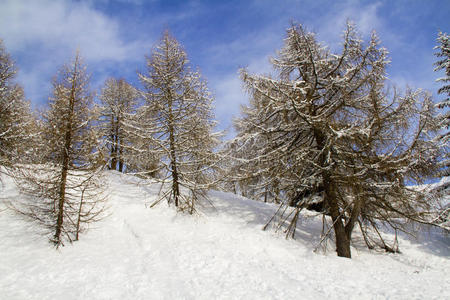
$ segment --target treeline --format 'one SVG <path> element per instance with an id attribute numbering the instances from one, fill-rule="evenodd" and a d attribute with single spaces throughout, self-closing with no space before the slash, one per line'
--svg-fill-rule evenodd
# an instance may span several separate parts
<path id="1" fill-rule="evenodd" d="M 0 44 L 0 164 L 16 181 L 25 197 L 10 202 L 10 206 L 25 216 L 41 224 L 56 246 L 76 240 L 87 225 L 103 216 L 107 185 L 102 176 L 104 168 L 133 174 L 162 183 L 164 187 L 154 205 L 164 199 L 181 211 L 194 213 L 199 202 L 206 199 L 208 190 L 216 187 L 258 200 L 280 203 L 276 219 L 289 236 L 294 236 L 297 221 L 303 208 L 314 209 L 331 218 L 330 229 L 322 234 L 327 238 L 333 227 L 338 256 L 351 257 L 350 246 L 353 229 L 358 225 L 369 248 L 381 247 L 389 252 L 398 250 L 384 241 L 379 229 L 383 224 L 402 231 L 407 220 L 448 228 L 448 209 L 438 207 L 437 199 L 412 186 L 434 177 L 448 176 L 448 154 L 449 58 L 448 34 L 439 33 L 436 70 L 446 70 L 439 93 L 447 97 L 435 106 L 430 94 L 419 90 L 408 90 L 403 94 L 395 88 L 388 89 L 386 84 L 387 50 L 382 47 L 374 33 L 368 42 L 363 42 L 354 27 L 349 24 L 345 30 L 341 53 L 334 53 L 316 40 L 316 36 L 297 24 L 288 29 L 283 47 L 271 61 L 274 68 L 274 77 L 249 74 L 247 70 L 241 70 L 241 78 L 250 97 L 250 104 L 243 108 L 241 117 L 235 121 L 236 137 L 229 141 L 223 141 L 221 132 L 214 132 L 213 98 L 201 73 L 192 69 L 182 45 L 166 31 L 146 61 L 146 72 L 137 74 L 143 88 L 135 87 L 122 78 L 108 78 L 96 99 L 89 85 L 89 75 L 79 53 L 71 62 L 60 69 L 53 82 L 53 92 L 47 110 L 37 115 L 32 112 L 21 87 L 14 83 L 15 67 L 4 47 Z M 446 194 L 446 186 L 438 192 Z"/>

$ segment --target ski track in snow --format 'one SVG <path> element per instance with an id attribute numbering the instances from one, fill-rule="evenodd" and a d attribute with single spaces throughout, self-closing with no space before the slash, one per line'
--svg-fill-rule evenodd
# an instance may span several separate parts
<path id="1" fill-rule="evenodd" d="M 312 253 L 319 239 L 314 234 L 321 231 L 321 218 L 302 218 L 299 222 L 297 240 L 285 240 L 283 235 L 270 230 L 262 231 L 263 226 L 277 209 L 276 205 L 260 203 L 227 193 L 212 191 L 209 196 L 215 208 L 205 205 L 200 215 L 192 216 L 177 213 L 163 201 L 152 209 L 145 207 L 156 199 L 159 187 L 155 184 L 149 186 L 132 184 L 140 180 L 110 171 L 109 216 L 91 227 L 89 231 L 80 236 L 80 241 L 55 251 L 44 236 L 39 235 L 36 226 L 26 222 L 10 211 L 0 211 L 0 299 L 344 299 L 450 299 L 450 246 L 449 237 L 433 234 L 415 241 L 402 238 L 400 244 L 402 254 L 388 254 L 368 251 L 362 247 L 352 248 L 353 260 L 336 257 L 332 247 L 324 254 Z M 5 177 L 0 196 L 18 197 L 17 192 L 9 179 Z"/>

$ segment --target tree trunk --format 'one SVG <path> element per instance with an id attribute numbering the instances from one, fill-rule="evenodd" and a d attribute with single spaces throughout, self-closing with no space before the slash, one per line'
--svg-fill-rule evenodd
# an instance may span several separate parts
<path id="1" fill-rule="evenodd" d="M 268 189 L 267 185 L 265 188 L 264 197 L 264 201 L 266 204 L 267 201 Z"/>
<path id="2" fill-rule="evenodd" d="M 336 241 L 336 250 L 338 256 L 343 257 L 351 258 L 350 239 L 348 238 L 339 208 L 338 200 L 335 189 L 334 184 L 328 172 L 323 171 L 322 175 L 322 179 L 324 188 L 324 200 L 330 209 L 330 214 L 332 218 L 333 224 L 333 228 L 335 233 Z M 327 164 L 328 149 L 325 149 L 325 137 L 319 129 L 315 129 L 314 134 L 317 144 L 318 150 L 322 152 L 319 158 L 319 162 L 322 167 L 326 167 L 328 163 Z"/>
<path id="3" fill-rule="evenodd" d="M 121 173 L 123 169 L 122 146 L 122 139 L 119 132 L 119 128 L 121 120 L 120 121 L 120 116 L 117 116 L 116 129 L 115 127 L 116 143 L 116 152 L 117 160 L 116 167 L 118 166 L 119 173 L 120 171 Z"/>
<path id="4" fill-rule="evenodd" d="M 343 257 L 351 258 L 350 241 L 349 237 L 346 232 L 341 214 L 339 208 L 333 185 L 329 180 L 328 176 L 324 176 L 325 200 L 330 210 L 330 214 L 332 218 L 336 241 L 336 250 L 338 256 Z"/>
<path id="5" fill-rule="evenodd" d="M 74 111 L 75 91 L 76 76 L 77 70 L 76 68 L 77 64 L 76 62 L 73 77 L 71 91 L 69 102 L 69 117 L 68 117 L 65 135 L 65 143 L 64 147 L 61 174 L 61 179 L 59 187 L 59 200 L 58 207 L 56 228 L 54 238 L 54 242 L 58 247 L 61 243 L 61 234 L 63 225 L 64 217 L 64 210 L 65 196 L 67 177 L 68 170 L 69 164 L 69 155 L 72 142 L 72 120 Z"/>
<path id="6" fill-rule="evenodd" d="M 55 245 L 59 246 L 61 242 L 61 235 L 63 223 L 64 213 L 65 193 L 67 176 L 68 168 L 68 156 L 65 152 L 63 159 L 63 164 L 61 174 L 61 179 L 59 187 L 58 207 L 57 218 L 56 229 L 54 237 L 54 241 Z M 66 145 L 68 144 L 67 133 L 66 135 Z"/>
<path id="7" fill-rule="evenodd" d="M 174 198 L 175 206 L 178 207 L 179 205 L 179 199 L 180 191 L 179 193 L 178 173 L 177 168 L 176 161 L 172 161 L 171 165 L 172 173 L 172 192 L 174 196 Z"/>
<path id="8" fill-rule="evenodd" d="M 363 198 L 361 198 L 361 191 L 360 187 L 356 187 L 356 190 L 357 194 L 354 200 L 354 201 L 350 217 L 345 226 L 345 230 L 348 240 L 351 240 L 351 236 L 353 231 L 354 225 L 355 225 L 357 221 L 361 211 L 361 207 L 363 206 Z"/>
<path id="9" fill-rule="evenodd" d="M 172 180 L 172 193 L 174 197 L 174 202 L 176 207 L 180 206 L 179 205 L 179 194 L 180 196 L 179 187 L 179 181 L 177 167 L 177 162 L 176 158 L 174 130 L 173 122 L 172 103 L 170 93 L 169 91 L 169 101 L 168 105 L 169 111 L 169 122 L 168 126 L 169 132 L 170 152 Z"/>
<path id="10" fill-rule="evenodd" d="M 123 174 L 123 161 L 121 160 L 120 159 L 118 165 L 119 163 L 119 169 L 118 167 L 119 172 L 122 172 Z"/>
<path id="11" fill-rule="evenodd" d="M 111 127 L 112 125 L 111 134 L 111 158 L 110 169 L 112 170 L 116 170 L 117 168 L 117 136 L 116 131 L 117 133 L 116 126 L 117 128 L 116 123 L 114 119 L 114 116 L 112 116 L 111 119 Z"/>
<path id="12" fill-rule="evenodd" d="M 119 172 L 123 172 L 123 168 L 124 164 L 123 159 L 123 149 L 122 140 L 120 140 L 119 145 L 120 143 L 119 152 L 119 159 L 118 163 L 119 167 Z"/>
<path id="13" fill-rule="evenodd" d="M 336 247 L 337 255 L 343 257 L 351 258 L 350 241 L 350 240 L 345 230 L 342 219 L 339 213 L 339 210 L 334 209 L 330 207 L 335 235 L 336 239 Z M 333 205 L 331 206 L 335 206 L 337 205 Z"/>
<path id="14" fill-rule="evenodd" d="M 82 191 L 81 196 L 79 208 L 78 213 L 78 215 L 76 227 L 76 232 L 75 241 L 78 241 L 80 229 L 81 216 L 82 212 L 85 188 Z"/>

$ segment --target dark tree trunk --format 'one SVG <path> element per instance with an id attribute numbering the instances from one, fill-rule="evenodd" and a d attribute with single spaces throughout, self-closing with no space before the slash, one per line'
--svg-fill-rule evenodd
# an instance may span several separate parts
<path id="1" fill-rule="evenodd" d="M 346 232 L 343 219 L 339 207 L 338 198 L 336 194 L 335 186 L 328 172 L 323 171 L 322 176 L 322 182 L 324 190 L 324 200 L 325 204 L 329 209 L 330 214 L 333 222 L 333 228 L 335 233 L 336 243 L 337 256 L 351 258 L 350 241 Z M 314 135 L 317 143 L 318 149 L 322 152 L 319 158 L 319 162 L 322 167 L 327 167 L 327 156 L 329 150 L 325 151 L 325 138 L 321 131 L 317 129 L 314 130 Z"/>
<path id="2" fill-rule="evenodd" d="M 69 158 L 72 141 L 72 126 L 74 110 L 75 93 L 76 73 L 77 72 L 76 67 L 77 64 L 75 63 L 74 77 L 72 83 L 71 92 L 69 102 L 69 114 L 65 130 L 66 130 L 64 139 L 65 141 L 62 160 L 61 177 L 59 188 L 59 199 L 57 217 L 56 228 L 54 238 L 54 242 L 58 247 L 61 243 L 61 234 L 63 226 L 64 218 L 64 211 L 65 197 L 67 177 L 69 165 Z"/>
<path id="3" fill-rule="evenodd" d="M 345 230 L 348 240 L 352 241 L 351 240 L 352 233 L 355 225 L 361 212 L 361 208 L 364 204 L 364 199 L 363 199 L 359 196 L 360 192 L 360 191 L 359 187 L 357 191 L 358 195 L 354 201 L 353 207 L 352 208 L 350 217 L 345 226 Z"/>
<path id="4" fill-rule="evenodd" d="M 179 187 L 179 181 L 176 156 L 174 131 L 173 120 L 172 106 L 172 102 L 173 101 L 169 100 L 169 122 L 168 127 L 169 131 L 170 151 L 171 166 L 172 180 L 172 193 L 174 197 L 174 202 L 176 207 L 180 206 L 179 205 L 179 194 L 180 196 Z M 169 93 L 169 99 L 171 99 L 170 92 Z"/>
<path id="5" fill-rule="evenodd" d="M 79 206 L 78 215 L 76 227 L 76 232 L 75 241 L 78 241 L 79 237 L 80 228 L 81 218 L 82 211 L 83 205 L 84 195 L 85 189 L 83 189 L 81 195 L 80 204 Z"/>
<path id="6" fill-rule="evenodd" d="M 325 198 L 330 209 L 330 213 L 332 218 L 333 224 L 336 240 L 336 250 L 338 256 L 343 257 L 351 258 L 350 242 L 351 230 L 350 233 L 350 237 L 346 232 L 344 224 L 335 195 L 330 186 L 326 186 Z"/>
<path id="7" fill-rule="evenodd" d="M 116 170 L 117 168 L 117 160 L 115 156 L 115 147 L 111 155 L 112 157 L 110 167 L 111 170 Z"/>
<path id="8" fill-rule="evenodd" d="M 111 127 L 112 125 L 111 132 L 111 158 L 110 169 L 112 170 L 116 170 L 117 168 L 117 158 L 118 154 L 117 141 L 117 125 L 114 119 L 114 116 L 112 116 L 111 121 Z"/>
<path id="9" fill-rule="evenodd" d="M 276 204 L 279 204 L 280 203 L 279 196 L 280 191 L 278 186 L 278 182 L 277 184 L 274 188 L 275 192 L 275 200 L 274 200 Z"/>
<path id="10" fill-rule="evenodd" d="M 264 201 L 266 204 L 267 200 L 268 192 L 268 188 L 266 185 L 264 195 Z"/>
<path id="11" fill-rule="evenodd" d="M 123 161 L 121 160 L 119 160 L 119 169 L 118 167 L 119 172 L 123 172 Z"/>
<path id="12" fill-rule="evenodd" d="M 345 233 L 341 228 L 343 228 L 342 224 L 339 224 L 339 228 L 338 229 L 336 225 L 338 222 L 334 225 L 334 227 L 336 238 L 336 247 L 337 255 L 341 257 L 350 258 L 351 258 L 350 241 Z"/>
<path id="13" fill-rule="evenodd" d="M 61 173 L 61 179 L 59 187 L 59 196 L 57 216 L 56 229 L 54 237 L 54 241 L 55 245 L 59 246 L 61 242 L 61 235 L 63 224 L 64 213 L 65 193 L 67 176 L 68 168 L 68 156 L 65 152 L 63 159 L 63 163 Z M 66 133 L 66 147 L 70 138 Z"/>
<path id="14" fill-rule="evenodd" d="M 336 245 L 337 256 L 351 258 L 350 241 L 349 235 L 347 234 L 343 219 L 340 211 L 338 202 L 334 186 L 327 174 L 322 175 L 324 187 L 324 201 L 328 207 L 332 219 L 334 232 L 335 231 Z"/>
<path id="15" fill-rule="evenodd" d="M 122 141 L 122 137 L 120 133 L 120 124 L 121 120 L 120 116 L 117 117 L 116 130 L 116 148 L 117 160 L 118 170 L 119 172 L 123 172 L 123 159 L 122 155 L 123 151 Z"/>
<path id="16" fill-rule="evenodd" d="M 119 152 L 119 159 L 118 164 L 119 172 L 123 172 L 123 168 L 124 164 L 123 159 L 123 149 L 122 142 L 120 139 L 119 145 L 120 143 Z"/>

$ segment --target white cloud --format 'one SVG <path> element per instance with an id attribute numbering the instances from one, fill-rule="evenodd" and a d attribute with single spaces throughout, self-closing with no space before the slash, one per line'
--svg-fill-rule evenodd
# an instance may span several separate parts
<path id="1" fill-rule="evenodd" d="M 356 24 L 358 32 L 364 37 L 368 37 L 372 32 L 374 30 L 378 31 L 383 29 L 383 22 L 379 15 L 380 2 L 374 2 L 367 4 L 357 1 L 350 0 L 345 2 L 336 4 L 336 7 L 318 19 L 313 25 L 319 36 L 318 35 L 319 40 L 323 41 L 333 49 L 338 48 L 341 44 L 342 33 L 344 32 L 346 22 L 349 21 Z"/>
<path id="2" fill-rule="evenodd" d="M 216 111 L 220 113 L 220 115 L 227 117 L 239 114 L 239 104 L 244 104 L 246 99 L 243 89 L 241 81 L 238 76 L 237 72 L 234 74 L 230 74 L 225 77 L 223 77 L 219 80 L 215 80 L 211 86 L 214 91 L 216 99 Z"/>
<path id="3" fill-rule="evenodd" d="M 72 58 L 76 50 L 80 50 L 82 56 L 88 64 L 88 70 L 92 71 L 91 66 L 96 66 L 96 72 L 101 72 L 101 66 L 102 62 L 114 63 L 121 66 L 131 61 L 141 61 L 151 47 L 152 39 L 139 38 L 132 41 L 126 41 L 125 35 L 119 22 L 97 10 L 88 2 L 74 2 L 67 0 L 55 1 L 49 0 L 33 1 L 8 0 L 0 2 L 0 36 L 4 41 L 6 47 L 16 61 L 19 68 L 18 79 L 24 86 L 27 97 L 32 99 L 35 104 L 42 103 L 50 93 L 50 83 L 58 68 Z"/>
<path id="4" fill-rule="evenodd" d="M 224 75 L 219 72 L 221 78 L 238 78 L 238 68 L 247 68 L 251 73 L 266 74 L 272 72 L 272 68 L 269 58 L 276 55 L 276 51 L 282 47 L 284 31 L 280 31 L 279 28 L 274 26 L 265 28 L 262 30 L 248 34 L 238 36 L 229 42 L 216 43 L 204 49 L 205 53 L 205 60 L 204 64 L 213 69 L 218 67 L 226 66 L 227 71 Z M 228 83 L 232 80 L 226 80 Z"/>
<path id="5" fill-rule="evenodd" d="M 211 89 L 214 93 L 216 101 L 215 104 L 216 116 L 219 121 L 220 128 L 233 132 L 231 120 L 240 115 L 241 105 L 248 104 L 248 96 L 239 77 L 239 68 L 246 67 L 251 74 L 268 74 L 272 72 L 272 67 L 269 61 L 269 57 L 275 55 L 275 47 L 282 42 L 280 34 L 276 35 L 269 32 L 259 32 L 252 36 L 242 36 L 234 40 L 230 43 L 217 44 L 209 48 L 207 52 L 208 61 L 214 70 L 214 65 L 220 65 L 225 61 L 228 67 L 226 72 L 220 72 L 212 77 L 208 77 Z"/>
<path id="6" fill-rule="evenodd" d="M 43 73 L 39 71 L 39 68 L 35 68 L 29 71 L 19 70 L 17 78 L 20 83 L 25 83 L 25 94 L 28 99 L 32 100 L 34 105 L 38 107 L 42 106 L 42 105 L 50 95 L 51 89 L 51 75 L 48 76 L 47 80 L 43 80 L 42 76 L 36 76 Z"/>
<path id="7" fill-rule="evenodd" d="M 85 0 L 91 3 L 102 3 L 106 4 L 114 2 L 129 4 L 136 5 L 142 5 L 146 3 L 147 2 L 153 2 L 157 0 Z"/>
<path id="8" fill-rule="evenodd" d="M 49 0 L 37 1 L 21 1 L 7 0 L 0 5 L 0 35 L 5 41 L 10 51 L 18 51 L 33 50 L 28 47 L 37 45 L 53 52 L 59 56 L 68 51 L 72 53 L 75 49 L 79 48 L 87 60 L 116 60 L 121 61 L 131 57 L 130 52 L 135 53 L 137 48 L 142 46 L 138 42 L 126 44 L 121 37 L 119 24 L 112 19 L 92 8 L 88 4 L 81 2 L 74 3 L 67 1 L 53 1 Z"/>

